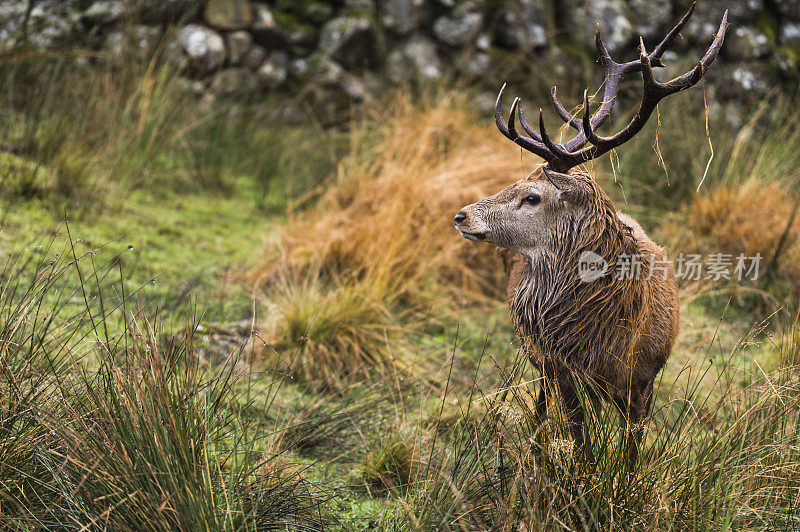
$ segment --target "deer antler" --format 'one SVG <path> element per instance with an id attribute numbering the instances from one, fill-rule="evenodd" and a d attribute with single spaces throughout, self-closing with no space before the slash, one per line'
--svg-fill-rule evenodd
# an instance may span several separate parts
<path id="1" fill-rule="evenodd" d="M 589 109 L 588 92 L 584 91 L 582 119 L 572 116 L 558 99 L 556 87 L 551 88 L 551 103 L 560 117 L 578 132 L 574 138 L 562 144 L 553 143 L 544 128 L 543 111 L 539 108 L 539 131 L 535 130 L 529 125 L 521 108 L 519 98 L 514 99 L 507 125 L 502 117 L 502 100 L 506 84 L 500 89 L 495 108 L 495 120 L 498 128 L 505 136 L 523 148 L 543 158 L 552 170 L 565 173 L 571 168 L 602 155 L 626 142 L 641 130 L 661 99 L 692 86 L 699 81 L 714 61 L 722 45 L 727 27 L 727 9 L 724 14 L 718 31 L 710 47 L 694 69 L 666 83 L 660 83 L 654 79 L 652 67 L 662 67 L 661 57 L 692 15 L 695 8 L 694 2 L 688 11 L 648 56 L 641 36 L 639 46 L 640 59 L 624 63 L 617 63 L 611 57 L 601 37 L 598 24 L 594 41 L 605 72 L 605 84 L 602 103 L 593 116 Z M 596 134 L 596 130 L 606 121 L 614 106 L 620 83 L 624 76 L 633 72 L 643 72 L 643 95 L 638 111 L 628 125 L 612 136 L 603 137 Z M 528 136 L 519 134 L 516 129 L 515 118 L 517 114 L 521 125 Z"/>

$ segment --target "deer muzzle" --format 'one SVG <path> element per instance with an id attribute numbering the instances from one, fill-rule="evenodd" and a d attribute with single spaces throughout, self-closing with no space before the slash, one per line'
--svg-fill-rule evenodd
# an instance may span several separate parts
<path id="1" fill-rule="evenodd" d="M 486 223 L 480 217 L 476 215 L 473 205 L 465 207 L 456 214 L 454 220 L 454 225 L 464 238 L 474 241 L 484 241 L 488 235 L 489 229 Z"/>

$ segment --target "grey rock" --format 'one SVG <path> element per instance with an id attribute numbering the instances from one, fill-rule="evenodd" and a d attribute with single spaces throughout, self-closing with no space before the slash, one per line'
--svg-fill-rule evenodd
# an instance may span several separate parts
<path id="1" fill-rule="evenodd" d="M 374 0 L 345 0 L 344 3 L 345 7 L 354 10 L 358 10 L 367 11 L 374 14 L 376 10 L 376 8 Z"/>
<path id="2" fill-rule="evenodd" d="M 474 4 L 467 2 L 455 9 L 451 15 L 439 17 L 434 21 L 433 28 L 434 36 L 441 42 L 453 47 L 460 47 L 472 42 L 476 39 L 482 27 L 483 17 L 481 13 L 476 10 Z"/>
<path id="3" fill-rule="evenodd" d="M 406 35 L 415 29 L 417 22 L 417 7 L 412 0 L 387 0 L 383 6 L 382 22 L 384 26 L 393 32 L 399 35 Z"/>
<path id="4" fill-rule="evenodd" d="M 134 27 L 111 31 L 106 37 L 103 47 L 104 51 L 113 57 L 120 58 L 130 54 L 137 54 L 143 57 L 152 51 L 161 38 L 161 33 L 160 29 L 152 26 L 138 25 Z"/>
<path id="5" fill-rule="evenodd" d="M 258 3 L 254 9 L 254 17 L 251 30 L 256 31 L 271 29 L 277 26 L 271 11 L 268 6 Z"/>
<path id="6" fill-rule="evenodd" d="M 267 56 L 267 52 L 262 46 L 255 45 L 250 48 L 245 56 L 244 61 L 246 66 L 252 70 L 257 70 L 264 62 Z"/>
<path id="7" fill-rule="evenodd" d="M 289 58 L 284 52 L 278 51 L 273 51 L 267 58 L 256 73 L 257 80 L 260 87 L 267 90 L 278 88 L 286 81 L 288 74 L 288 68 Z"/>
<path id="8" fill-rule="evenodd" d="M 126 15 L 126 6 L 124 0 L 106 0 L 104 1 L 96 1 L 91 4 L 88 9 L 81 14 L 81 21 L 85 24 L 90 26 L 111 24 L 120 20 Z"/>
<path id="9" fill-rule="evenodd" d="M 774 4 L 778 10 L 779 14 L 793 21 L 800 21 L 800 2 L 797 0 L 774 0 Z"/>
<path id="10" fill-rule="evenodd" d="M 254 21 L 250 29 L 256 43 L 270 49 L 290 47 L 294 45 L 309 48 L 313 45 L 314 35 L 302 28 L 291 31 L 278 25 L 269 7 L 262 4 L 255 4 L 255 12 Z"/>
<path id="11" fill-rule="evenodd" d="M 120 58 L 129 54 L 131 50 L 131 46 L 130 39 L 127 33 L 121 30 L 114 30 L 107 35 L 105 40 L 103 43 L 103 50 L 109 55 L 115 58 Z"/>
<path id="12" fill-rule="evenodd" d="M 576 28 L 580 29 L 581 38 L 586 48 L 594 50 L 595 26 L 599 24 L 600 31 L 607 48 L 612 52 L 619 51 L 633 41 L 634 29 L 625 5 L 621 0 L 585 0 L 582 5 L 575 10 Z"/>
<path id="13" fill-rule="evenodd" d="M 475 45 L 478 50 L 486 52 L 491 48 L 491 40 L 490 36 L 484 33 L 478 36 L 476 40 Z"/>
<path id="14" fill-rule="evenodd" d="M 260 4 L 256 4 L 254 11 L 254 19 L 251 27 L 251 31 L 256 41 L 260 44 L 272 47 L 276 44 L 282 45 L 286 43 L 288 39 L 284 32 L 280 29 L 275 21 L 271 11 L 266 5 Z"/>
<path id="15" fill-rule="evenodd" d="M 628 2 L 633 15 L 632 17 L 634 25 L 634 35 L 641 36 L 645 39 L 655 39 L 660 42 L 672 22 L 672 17 L 670 0 L 629 0 Z"/>
<path id="16" fill-rule="evenodd" d="M 238 65 L 242 64 L 253 45 L 253 39 L 251 34 L 246 31 L 235 31 L 225 36 L 228 63 L 232 65 Z"/>
<path id="17" fill-rule="evenodd" d="M 491 67 L 491 62 L 488 54 L 482 52 L 474 54 L 466 54 L 461 57 L 457 63 L 458 70 L 470 78 L 480 78 L 486 75 L 489 71 Z"/>
<path id="18" fill-rule="evenodd" d="M 179 91 L 196 96 L 202 95 L 205 91 L 205 87 L 204 83 L 198 80 L 181 77 L 176 78 L 176 86 Z"/>
<path id="19" fill-rule="evenodd" d="M 780 72 L 787 75 L 787 77 L 794 78 L 797 72 L 796 65 L 796 58 L 792 55 L 791 51 L 784 48 L 777 48 L 769 59 L 769 65 Z"/>
<path id="20" fill-rule="evenodd" d="M 25 37 L 30 45 L 42 50 L 55 48 L 72 42 L 81 35 L 80 12 L 76 0 L 40 0 L 34 3 L 27 20 L 27 26 L 23 28 L 29 4 L 28 0 L 0 1 L 0 50 L 7 50 L 15 46 Z"/>
<path id="21" fill-rule="evenodd" d="M 34 4 L 27 21 L 27 27 L 23 28 L 28 6 L 28 1 L 12 1 L 0 2 L 0 49 L 7 50 L 19 43 L 22 38 L 26 37 L 29 44 L 41 50 L 51 49 L 69 42 L 77 33 L 79 18 L 74 10 L 73 2 L 62 2 L 54 0 L 43 0 Z"/>
<path id="22" fill-rule="evenodd" d="M 226 54 L 223 38 L 215 31 L 205 27 L 194 24 L 189 24 L 178 33 L 178 41 L 183 51 L 188 58 L 191 66 L 197 73 L 205 74 L 217 70 L 224 62 Z"/>
<path id="23" fill-rule="evenodd" d="M 765 11 L 765 0 L 704 0 L 697 3 L 695 15 L 692 17 L 706 18 L 713 22 L 715 19 L 718 27 L 724 10 L 728 10 L 729 14 L 729 21 L 738 22 L 752 22 Z M 678 4 L 676 11 L 676 16 L 681 15 L 688 9 L 690 2 Z M 792 3 L 797 0 L 788 0 L 788 3 Z M 780 3 L 780 0 L 775 3 Z"/>
<path id="24" fill-rule="evenodd" d="M 413 77 L 411 61 L 406 57 L 402 50 L 396 49 L 389 53 L 386 63 L 386 75 L 389 80 L 395 83 L 406 81 Z"/>
<path id="25" fill-rule="evenodd" d="M 9 49 L 13 47 L 21 36 L 23 23 L 26 10 L 26 2 L 11 2 L 0 4 L 0 49 Z"/>
<path id="26" fill-rule="evenodd" d="M 387 76 L 391 81 L 396 83 L 415 79 L 421 81 L 431 81 L 440 79 L 442 75 L 442 69 L 440 60 L 436 52 L 435 44 L 430 40 L 421 36 L 416 36 L 390 54 L 387 61 L 386 72 Z"/>
<path id="27" fill-rule="evenodd" d="M 138 0 L 128 4 L 134 6 L 134 12 L 139 17 L 142 22 L 157 24 L 175 22 L 179 21 L 185 16 L 190 14 L 193 10 L 197 11 L 202 4 L 194 0 Z"/>
<path id="28" fill-rule="evenodd" d="M 221 70 L 214 75 L 210 85 L 210 89 L 217 94 L 229 95 L 255 92 L 258 88 L 259 82 L 251 71 L 242 67 L 225 69 Z"/>
<path id="29" fill-rule="evenodd" d="M 253 8 L 249 0 L 207 0 L 203 13 L 204 19 L 207 24 L 213 27 L 224 30 L 241 30 L 247 28 L 253 23 L 254 15 Z"/>
<path id="30" fill-rule="evenodd" d="M 730 78 L 739 89 L 746 93 L 752 93 L 760 95 L 767 94 L 768 85 L 764 75 L 754 68 L 748 68 L 748 66 L 739 66 L 731 74 Z"/>
<path id="31" fill-rule="evenodd" d="M 309 65 L 307 60 L 303 58 L 298 58 L 290 61 L 288 70 L 290 75 L 296 78 L 300 78 L 306 75 L 309 71 Z"/>
<path id="32" fill-rule="evenodd" d="M 319 48 L 321 52 L 347 68 L 351 68 L 375 64 L 377 57 L 376 53 L 377 37 L 375 29 L 369 18 L 358 16 L 343 16 L 332 20 L 323 27 L 320 35 Z"/>
<path id="33" fill-rule="evenodd" d="M 325 55 L 317 54 L 311 58 L 309 65 L 309 72 L 311 77 L 323 85 L 336 86 L 341 80 L 345 73 L 344 69 L 338 64 Z"/>
<path id="34" fill-rule="evenodd" d="M 760 59 L 769 56 L 771 52 L 770 44 L 766 35 L 757 29 L 750 27 L 744 27 L 740 26 L 730 31 L 729 29 L 726 54 L 739 59 Z"/>
<path id="35" fill-rule="evenodd" d="M 168 63 L 177 71 L 183 74 L 186 74 L 189 68 L 189 60 L 185 53 L 181 44 L 176 38 L 167 43 L 165 56 Z"/>
<path id="36" fill-rule="evenodd" d="M 792 46 L 800 44 L 800 23 L 786 23 L 781 26 L 780 37 L 780 43 Z"/>
<path id="37" fill-rule="evenodd" d="M 366 91 L 364 84 L 359 79 L 354 76 L 346 73 L 338 83 L 338 88 L 351 99 L 355 101 L 361 101 L 364 99 Z"/>
<path id="38" fill-rule="evenodd" d="M 732 24 L 734 28 L 746 25 L 759 17 L 764 9 L 763 0 L 706 0 L 698 4 L 694 14 L 681 33 L 691 44 L 705 44 L 706 46 L 710 43 L 718 29 L 724 12 L 728 10 L 728 22 Z M 678 12 L 682 13 L 686 9 L 684 5 Z M 731 27 L 729 27 L 727 35 L 731 35 Z"/>
<path id="39" fill-rule="evenodd" d="M 134 27 L 132 34 L 132 45 L 140 50 L 140 51 L 147 52 L 151 51 L 159 42 L 163 36 L 160 28 L 150 26 L 138 25 Z"/>
<path id="40" fill-rule="evenodd" d="M 334 2 L 306 2 L 303 12 L 303 20 L 315 26 L 321 26 L 334 17 L 335 11 L 334 5 L 330 5 Z"/>
<path id="41" fill-rule="evenodd" d="M 546 21 L 546 14 L 543 4 L 538 0 L 515 0 L 506 5 L 501 16 L 500 22 L 495 29 L 495 41 L 500 46 L 513 49 L 531 50 L 547 46 Z"/>

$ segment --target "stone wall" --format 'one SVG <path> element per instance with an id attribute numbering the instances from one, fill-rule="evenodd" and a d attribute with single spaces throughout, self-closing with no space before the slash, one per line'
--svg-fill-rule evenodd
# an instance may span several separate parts
<path id="1" fill-rule="evenodd" d="M 75 45 L 104 52 L 99 57 L 121 58 L 130 53 L 149 53 L 160 42 L 169 61 L 182 71 L 187 87 L 197 92 L 226 93 L 281 91 L 292 92 L 308 86 L 332 99 L 359 100 L 392 84 L 432 81 L 451 75 L 497 89 L 497 64 L 512 54 L 535 65 L 537 59 L 560 64 L 581 63 L 579 56 L 593 55 L 594 24 L 598 22 L 610 51 L 621 60 L 636 58 L 635 45 L 640 34 L 652 48 L 688 7 L 686 0 L 420 0 L 208 0 L 203 2 L 184 0 L 4 0 L 0 6 L 0 51 L 23 45 L 52 50 Z M 696 12 L 666 62 L 691 54 L 695 61 L 710 43 L 725 8 L 729 9 L 730 28 L 719 64 L 711 73 L 728 81 L 708 85 L 720 87 L 718 97 L 760 97 L 777 84 L 796 88 L 800 61 L 800 0 L 707 0 L 699 2 Z"/>

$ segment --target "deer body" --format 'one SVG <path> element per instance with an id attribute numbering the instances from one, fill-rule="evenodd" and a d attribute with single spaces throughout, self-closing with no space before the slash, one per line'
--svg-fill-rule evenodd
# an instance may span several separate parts
<path id="1" fill-rule="evenodd" d="M 695 69 L 664 84 L 654 80 L 652 69 L 693 12 L 694 5 L 649 56 L 640 40 L 640 60 L 617 64 L 610 57 L 598 32 L 595 43 L 606 74 L 603 102 L 595 114 L 591 115 L 586 91 L 582 121 L 570 115 L 557 98 L 555 86 L 550 95 L 558 114 L 579 133 L 565 144 L 554 144 L 548 137 L 540 111 L 539 131 L 532 130 L 515 98 L 507 125 L 501 113 L 503 90 L 499 93 L 495 115 L 499 130 L 518 145 L 542 157 L 547 163 L 533 174 L 494 195 L 463 208 L 455 217 L 455 226 L 466 239 L 498 245 L 509 279 L 507 291 L 513 323 L 527 355 L 564 402 L 576 444 L 592 457 L 590 441 L 584 432 L 581 388 L 595 405 L 604 400 L 614 404 L 627 426 L 634 427 L 636 437 L 627 446 L 629 459 L 636 462 L 642 431 L 641 422 L 649 411 L 653 382 L 670 355 L 679 327 L 679 299 L 674 273 L 663 248 L 654 243 L 634 219 L 617 211 L 593 176 L 571 169 L 624 143 L 638 133 L 661 99 L 696 84 L 714 61 L 725 35 L 727 11 L 710 48 Z M 611 112 L 622 77 L 632 72 L 642 72 L 644 91 L 638 112 L 624 129 L 608 138 L 595 133 Z M 579 269 L 586 257 L 597 261 L 599 270 L 588 277 Z M 543 414 L 547 408 L 546 386 L 541 387 L 536 410 Z M 514 120 L 518 120 L 529 137 L 517 133 Z"/>
<path id="2" fill-rule="evenodd" d="M 638 223 L 627 215 L 617 212 L 618 227 L 598 231 L 599 238 L 609 238 L 614 232 L 626 235 L 626 255 L 642 258 L 641 271 L 637 280 L 610 282 L 584 282 L 579 278 L 576 263 L 580 254 L 564 257 L 544 253 L 532 260 L 504 249 L 501 254 L 509 280 L 507 292 L 516 331 L 535 365 L 541 370 L 548 366 L 547 357 L 551 355 L 556 359 L 549 364 L 557 368 L 560 364 L 584 371 L 588 380 L 602 386 L 607 398 L 619 405 L 647 396 L 646 390 L 666 361 L 671 351 L 679 329 L 679 305 L 677 287 L 672 267 L 663 267 L 657 271 L 652 268 L 651 259 L 665 260 L 665 251 L 650 239 Z M 639 418 L 643 413 L 641 404 L 636 413 Z M 607 249 L 615 247 L 607 243 L 602 246 Z M 560 287 L 557 291 L 547 287 Z"/>

